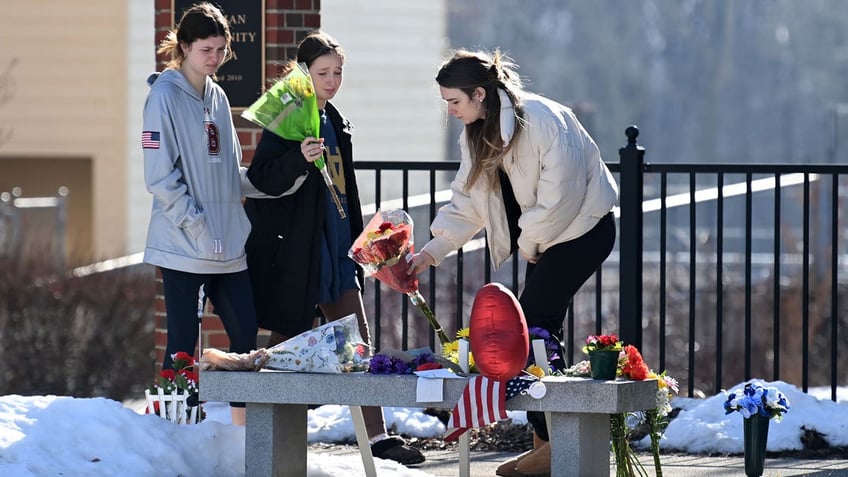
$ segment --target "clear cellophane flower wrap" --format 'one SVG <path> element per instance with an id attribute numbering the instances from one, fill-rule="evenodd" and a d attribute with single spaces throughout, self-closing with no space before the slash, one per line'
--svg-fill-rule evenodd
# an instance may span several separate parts
<path id="1" fill-rule="evenodd" d="M 302 141 L 308 137 L 320 137 L 320 114 L 318 108 L 317 98 L 312 81 L 305 64 L 292 64 L 290 72 L 272 86 L 257 100 L 242 112 L 242 117 L 285 139 L 296 141 Z M 336 192 L 322 156 L 313 163 L 318 168 L 341 217 L 345 219 L 346 215 Z"/>
<path id="2" fill-rule="evenodd" d="M 269 369 L 291 371 L 319 373 L 337 373 L 361 371 L 367 370 L 371 352 L 370 347 L 362 340 L 356 315 L 349 315 L 298 335 L 268 349 L 269 358 L 264 367 Z"/>
<path id="3" fill-rule="evenodd" d="M 413 222 L 411 218 L 403 209 L 392 209 L 387 211 L 378 210 L 365 227 L 348 252 L 349 257 L 362 267 L 367 276 L 373 276 L 394 290 L 408 295 L 412 303 L 418 307 L 427 318 L 442 344 L 450 342 L 419 290 L 417 276 L 408 273 L 407 256 L 414 253 Z"/>

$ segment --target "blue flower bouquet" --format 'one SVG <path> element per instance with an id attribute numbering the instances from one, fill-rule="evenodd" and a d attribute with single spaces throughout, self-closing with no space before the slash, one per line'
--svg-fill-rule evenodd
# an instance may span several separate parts
<path id="1" fill-rule="evenodd" d="M 761 381 L 752 381 L 744 385 L 744 389 L 737 389 L 730 392 L 725 392 L 727 399 L 723 405 L 727 415 L 733 412 L 740 412 L 746 419 L 756 414 L 779 422 L 790 407 L 788 399 L 775 387 L 766 387 Z"/>

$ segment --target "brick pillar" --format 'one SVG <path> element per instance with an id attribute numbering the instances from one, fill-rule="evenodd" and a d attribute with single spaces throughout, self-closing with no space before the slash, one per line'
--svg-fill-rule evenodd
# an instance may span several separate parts
<path id="1" fill-rule="evenodd" d="M 320 28 L 320 0 L 265 0 L 265 63 L 266 79 L 270 82 L 280 73 L 279 65 L 296 57 L 296 45 L 308 32 Z M 162 292 L 161 275 L 156 271 L 157 293 L 155 300 L 155 334 L 154 343 L 156 360 L 154 367 L 157 373 L 163 361 L 167 339 L 167 319 Z M 228 348 L 229 342 L 219 318 L 215 315 L 211 305 L 207 304 L 203 319 L 201 347 Z M 261 133 L 261 129 L 242 119 L 239 111 L 234 111 L 234 121 L 243 153 L 243 165 L 249 165 Z M 171 0 L 155 0 L 155 49 L 166 36 L 172 26 Z M 168 59 L 157 55 L 157 70 L 163 69 Z"/>

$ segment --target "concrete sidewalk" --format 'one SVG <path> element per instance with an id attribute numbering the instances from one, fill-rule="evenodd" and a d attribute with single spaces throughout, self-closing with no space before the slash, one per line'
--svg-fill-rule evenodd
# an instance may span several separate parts
<path id="1" fill-rule="evenodd" d="M 735 477 L 744 476 L 744 460 L 743 456 L 711 457 L 692 455 L 661 455 L 663 477 L 701 477 L 712 476 Z M 843 459 L 822 459 L 766 458 L 764 477 L 814 476 L 819 477 L 848 477 L 848 455 Z M 455 477 L 459 475 L 458 453 L 454 451 L 424 451 L 427 459 L 423 464 L 412 467 L 437 477 Z M 495 476 L 495 470 L 499 464 L 517 454 L 509 452 L 477 452 L 471 451 L 470 456 L 471 461 L 470 470 L 471 477 L 488 477 Z M 651 454 L 640 453 L 639 457 L 649 476 L 655 476 Z M 359 453 L 356 446 L 342 446 L 328 451 L 333 454 L 342 455 Z M 614 462 L 611 455 L 610 475 L 615 476 Z M 573 475 L 580 476 L 576 470 Z"/>

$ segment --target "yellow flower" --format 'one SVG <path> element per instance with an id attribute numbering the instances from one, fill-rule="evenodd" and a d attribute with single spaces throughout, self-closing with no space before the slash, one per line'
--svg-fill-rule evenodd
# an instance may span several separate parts
<path id="1" fill-rule="evenodd" d="M 465 328 L 456 333 L 459 339 L 442 344 L 442 355 L 452 362 L 458 365 L 459 363 L 459 343 L 460 339 L 467 339 L 468 332 L 468 328 Z M 476 372 L 475 360 L 472 353 L 469 350 L 468 358 L 469 367 L 471 372 Z"/>
<path id="2" fill-rule="evenodd" d="M 531 374 L 537 377 L 541 378 L 545 376 L 545 374 L 544 370 L 540 367 L 534 364 L 527 367 L 526 371 Z"/>
<path id="3" fill-rule="evenodd" d="M 445 356 L 454 355 L 458 353 L 459 345 L 457 340 L 443 344 L 443 353 Z"/>
<path id="4" fill-rule="evenodd" d="M 461 329 L 457 331 L 456 335 L 458 339 L 469 339 L 470 337 L 470 329 L 467 327 Z"/>

